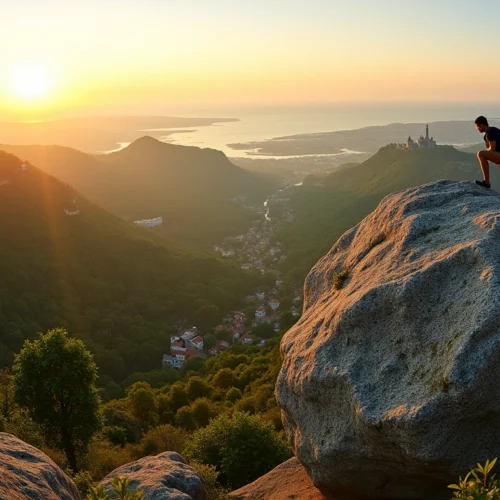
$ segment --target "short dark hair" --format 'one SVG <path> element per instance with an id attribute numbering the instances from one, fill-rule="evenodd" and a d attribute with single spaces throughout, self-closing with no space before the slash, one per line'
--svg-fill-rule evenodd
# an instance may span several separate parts
<path id="1" fill-rule="evenodd" d="M 479 116 L 475 121 L 475 124 L 478 125 L 482 125 L 489 126 L 487 118 L 483 116 Z"/>

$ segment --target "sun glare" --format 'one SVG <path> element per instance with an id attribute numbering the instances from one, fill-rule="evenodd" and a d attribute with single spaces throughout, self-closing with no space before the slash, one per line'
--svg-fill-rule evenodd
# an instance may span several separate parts
<path id="1" fill-rule="evenodd" d="M 12 71 L 10 84 L 11 92 L 20 99 L 28 101 L 37 100 L 46 96 L 50 90 L 51 84 L 51 79 L 47 68 L 41 64 L 37 63 L 25 63 L 19 65 Z"/>

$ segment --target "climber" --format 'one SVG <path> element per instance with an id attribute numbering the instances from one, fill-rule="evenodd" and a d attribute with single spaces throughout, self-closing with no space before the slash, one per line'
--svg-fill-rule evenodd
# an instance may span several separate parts
<path id="1" fill-rule="evenodd" d="M 476 184 L 477 184 L 486 188 L 491 188 L 489 172 L 489 161 L 490 161 L 500 166 L 500 129 L 488 125 L 488 120 L 483 116 L 479 116 L 475 121 L 476 128 L 480 133 L 484 133 L 484 139 L 487 149 L 479 151 L 477 155 L 480 164 L 484 179 L 483 181 L 476 180 Z"/>

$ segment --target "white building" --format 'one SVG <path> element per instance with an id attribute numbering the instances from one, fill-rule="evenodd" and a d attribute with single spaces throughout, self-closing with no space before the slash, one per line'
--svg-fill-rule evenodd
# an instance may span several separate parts
<path id="1" fill-rule="evenodd" d="M 280 301 L 276 299 L 272 299 L 269 304 L 270 304 L 271 309 L 274 311 L 278 310 L 280 306 Z"/>
<path id="2" fill-rule="evenodd" d="M 185 330 L 182 336 L 182 339 L 186 341 L 189 341 L 193 339 L 198 336 L 199 332 L 197 327 L 192 327 L 192 328 Z"/>
<path id="3" fill-rule="evenodd" d="M 256 320 L 260 321 L 261 320 L 266 316 L 266 311 L 264 307 L 262 306 L 261 306 L 256 310 L 255 315 Z"/>
<path id="4" fill-rule="evenodd" d="M 75 216 L 79 214 L 80 214 L 80 210 L 72 210 L 64 209 L 64 213 L 68 216 Z"/>
<path id="5" fill-rule="evenodd" d="M 253 344 L 254 340 L 253 336 L 249 334 L 247 334 L 242 337 L 241 336 L 240 342 L 245 344 L 248 345 L 249 345 Z"/>
<path id="6" fill-rule="evenodd" d="M 265 292 L 258 292 L 257 291 L 256 296 L 259 301 L 263 301 L 265 298 Z"/>
<path id="7" fill-rule="evenodd" d="M 185 356 L 179 355 L 172 356 L 170 355 L 164 354 L 163 358 L 162 363 L 164 367 L 168 367 L 168 366 L 179 369 L 181 368 L 184 362 L 185 358 Z"/>
<path id="8" fill-rule="evenodd" d="M 163 224 L 163 219 L 162 216 L 150 219 L 140 220 L 134 221 L 134 225 L 135 224 L 142 227 L 149 227 L 149 228 L 158 226 L 162 224 Z"/>
<path id="9" fill-rule="evenodd" d="M 199 350 L 203 350 L 204 346 L 204 339 L 200 336 L 198 336 L 193 339 L 190 342 L 195 348 Z"/>

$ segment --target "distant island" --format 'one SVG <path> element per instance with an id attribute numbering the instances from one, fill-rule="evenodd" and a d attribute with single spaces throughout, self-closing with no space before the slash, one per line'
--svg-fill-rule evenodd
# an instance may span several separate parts
<path id="1" fill-rule="evenodd" d="M 262 156 L 281 156 L 285 157 L 291 155 L 341 155 L 350 152 L 373 154 L 385 145 L 400 143 L 403 137 L 419 137 L 426 122 L 422 123 L 396 123 L 378 126 L 372 126 L 351 130 L 339 130 L 330 132 L 310 133 L 278 137 L 262 141 L 229 144 L 229 147 L 235 151 L 253 151 L 246 155 L 257 159 Z M 461 121 L 445 121 L 433 122 L 429 124 L 441 144 L 465 147 L 477 143 L 479 137 L 471 119 Z M 499 121 L 494 119 L 494 125 L 499 126 Z M 425 137 L 423 137 L 422 146 L 425 142 Z M 434 140 L 431 136 L 430 140 Z"/>

